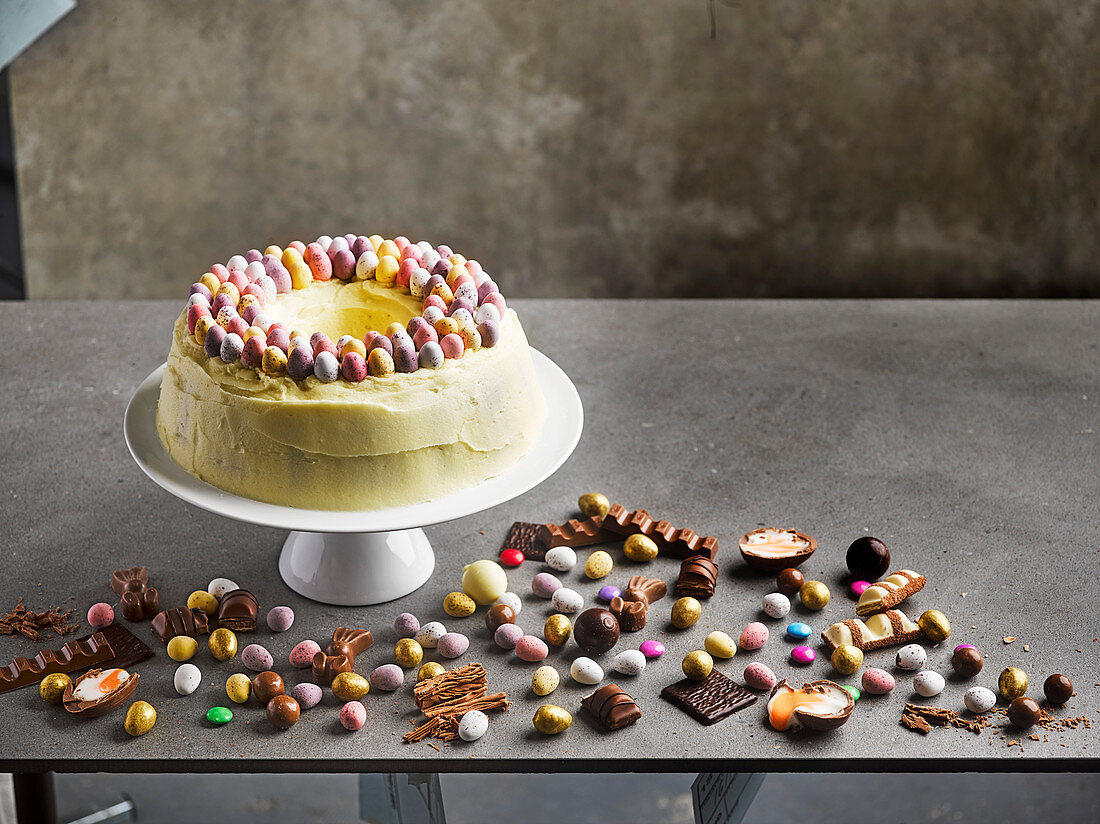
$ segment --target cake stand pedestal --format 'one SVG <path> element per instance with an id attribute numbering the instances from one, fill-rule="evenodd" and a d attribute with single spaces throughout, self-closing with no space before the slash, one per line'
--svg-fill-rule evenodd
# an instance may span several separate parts
<path id="1" fill-rule="evenodd" d="M 578 443 L 583 425 L 583 410 L 579 395 L 567 375 L 545 355 L 531 349 L 535 373 L 548 408 L 547 419 L 533 446 L 521 459 L 500 474 L 473 487 L 430 502 L 377 510 L 351 511 L 302 509 L 273 505 L 225 492 L 189 474 L 166 453 L 155 426 L 163 364 L 142 382 L 127 406 L 124 422 L 125 441 L 135 461 L 150 479 L 173 495 L 203 509 L 244 522 L 291 530 L 284 542 L 279 561 L 279 573 L 290 588 L 309 599 L 331 604 L 355 606 L 378 604 L 407 595 L 426 583 L 435 567 L 434 553 L 423 527 L 471 515 L 513 499 L 541 483 L 564 463 Z"/>

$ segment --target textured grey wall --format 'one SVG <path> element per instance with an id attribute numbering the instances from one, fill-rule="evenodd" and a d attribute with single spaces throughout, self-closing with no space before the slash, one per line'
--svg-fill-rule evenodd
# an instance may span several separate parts
<path id="1" fill-rule="evenodd" d="M 1100 295 L 1100 48 L 1100 6 L 1090 0 L 797 2 L 790 0 L 595 2 L 591 0 L 374 0 L 187 3 L 87 1 L 15 63 L 12 75 L 29 295 L 176 296 L 211 263 L 252 246 L 354 230 L 444 241 L 484 262 L 511 295 Z M 708 7 L 713 5 L 718 36 L 711 41 Z"/>

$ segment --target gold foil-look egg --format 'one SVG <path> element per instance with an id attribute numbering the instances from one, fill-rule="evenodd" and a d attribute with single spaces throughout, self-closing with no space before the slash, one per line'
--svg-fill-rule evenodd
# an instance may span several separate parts
<path id="1" fill-rule="evenodd" d="M 561 707 L 547 704 L 539 707 L 533 717 L 533 724 L 536 730 L 547 735 L 559 734 L 568 728 L 572 722 L 572 715 Z"/>
<path id="2" fill-rule="evenodd" d="M 68 685 L 72 683 L 72 679 L 67 674 L 59 673 L 55 673 L 46 676 L 41 680 L 39 690 L 40 696 L 49 703 L 56 705 L 61 703 L 65 689 Z"/>
<path id="3" fill-rule="evenodd" d="M 831 594 L 827 586 L 823 582 L 812 580 L 804 582 L 799 590 L 799 597 L 803 605 L 807 608 L 815 611 L 823 609 L 829 602 L 831 598 Z"/>
<path id="4" fill-rule="evenodd" d="M 950 624 L 946 616 L 938 610 L 927 610 L 918 617 L 917 624 L 925 636 L 931 641 L 938 643 L 947 639 L 951 632 Z"/>
<path id="5" fill-rule="evenodd" d="M 732 638 L 727 634 L 721 631 L 713 631 L 707 635 L 704 641 L 704 649 L 712 656 L 720 658 L 727 659 L 734 657 L 736 653 L 736 644 Z"/>
<path id="6" fill-rule="evenodd" d="M 184 662 L 189 660 L 196 654 L 198 643 L 194 637 L 180 635 L 171 638 L 167 645 L 167 654 L 173 660 L 179 662 Z"/>
<path id="7" fill-rule="evenodd" d="M 713 658 L 706 651 L 696 650 L 687 654 L 682 661 L 682 669 L 686 677 L 695 681 L 701 681 L 708 677 L 713 670 L 714 664 Z"/>
<path id="8" fill-rule="evenodd" d="M 865 654 L 857 647 L 850 644 L 841 644 L 832 651 L 831 660 L 833 668 L 840 674 L 849 675 L 858 671 L 863 664 Z"/>
<path id="9" fill-rule="evenodd" d="M 334 696 L 340 700 L 346 702 L 358 700 L 369 693 L 370 687 L 369 681 L 363 676 L 351 671 L 338 674 L 332 681 L 331 688 Z"/>
<path id="10" fill-rule="evenodd" d="M 600 493 L 596 493 L 592 492 L 581 495 L 578 500 L 578 507 L 581 513 L 587 517 L 601 517 L 606 516 L 610 508 L 610 503 L 607 497 Z"/>
<path id="11" fill-rule="evenodd" d="M 556 690 L 560 682 L 560 677 L 558 673 L 552 666 L 547 665 L 537 668 L 532 676 L 532 689 L 535 694 L 539 696 L 545 696 L 550 694 Z"/>
<path id="12" fill-rule="evenodd" d="M 566 615 L 558 613 L 548 617 L 544 626 L 544 640 L 550 645 L 556 647 L 561 647 L 565 645 L 571 637 L 572 631 L 572 625 L 570 620 Z"/>
<path id="13" fill-rule="evenodd" d="M 153 706 L 146 701 L 140 700 L 130 705 L 126 712 L 124 720 L 124 729 L 130 735 L 136 737 L 144 734 L 151 730 L 157 720 L 157 713 Z"/>
<path id="14" fill-rule="evenodd" d="M 417 674 L 417 681 L 423 681 L 438 676 L 446 671 L 444 667 L 437 662 L 427 662 L 420 667 Z"/>
<path id="15" fill-rule="evenodd" d="M 648 562 L 654 560 L 657 556 L 659 552 L 658 546 L 653 540 L 646 536 L 641 534 L 635 534 L 628 537 L 624 544 L 624 554 L 630 560 L 638 562 Z"/>
<path id="16" fill-rule="evenodd" d="M 212 656 L 219 661 L 227 661 L 235 657 L 238 645 L 236 635 L 230 630 L 226 628 L 219 628 L 209 635 L 208 646 Z"/>
<path id="17" fill-rule="evenodd" d="M 412 638 L 403 638 L 396 643 L 394 650 L 395 663 L 404 668 L 410 668 L 419 665 L 423 658 L 423 649 L 420 643 Z"/>
<path id="18" fill-rule="evenodd" d="M 671 611 L 671 622 L 677 629 L 685 629 L 692 626 L 701 618 L 702 610 L 700 602 L 692 597 L 682 597 L 673 604 Z"/>
<path id="19" fill-rule="evenodd" d="M 227 695 L 234 703 L 243 704 L 247 702 L 251 695 L 252 691 L 252 683 L 250 678 L 246 675 L 238 673 L 228 677 L 226 684 L 226 691 Z"/>
<path id="20" fill-rule="evenodd" d="M 585 564 L 584 569 L 585 575 L 590 579 L 599 579 L 609 575 L 613 568 L 613 560 L 608 552 L 601 550 L 597 550 L 590 555 Z"/>
<path id="21" fill-rule="evenodd" d="M 477 605 L 473 598 L 463 592 L 458 591 L 454 591 L 445 596 L 443 603 L 443 608 L 447 615 L 458 618 L 470 617 L 476 610 Z"/>
<path id="22" fill-rule="evenodd" d="M 197 590 L 188 597 L 186 604 L 188 609 L 200 609 L 208 615 L 214 615 L 217 613 L 219 604 L 217 598 L 205 590 Z"/>
<path id="23" fill-rule="evenodd" d="M 1022 670 L 1015 667 L 1008 667 L 1003 670 L 998 679 L 998 688 L 1001 695 L 1009 701 L 1022 696 L 1026 693 L 1028 686 L 1028 675 Z"/>

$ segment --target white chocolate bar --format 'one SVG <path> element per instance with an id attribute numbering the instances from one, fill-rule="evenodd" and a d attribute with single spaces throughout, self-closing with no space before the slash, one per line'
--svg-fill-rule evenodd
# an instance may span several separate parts
<path id="1" fill-rule="evenodd" d="M 851 644 L 864 651 L 905 643 L 920 637 L 921 631 L 917 625 L 899 610 L 890 610 L 870 616 L 865 620 L 849 619 L 832 625 L 822 632 L 822 639 L 833 649 L 843 644 Z"/>
<path id="2" fill-rule="evenodd" d="M 863 616 L 883 611 L 895 607 L 911 595 L 921 590 L 926 582 L 926 578 L 913 570 L 898 570 L 881 581 L 871 585 L 861 595 L 856 607 L 857 614 Z"/>

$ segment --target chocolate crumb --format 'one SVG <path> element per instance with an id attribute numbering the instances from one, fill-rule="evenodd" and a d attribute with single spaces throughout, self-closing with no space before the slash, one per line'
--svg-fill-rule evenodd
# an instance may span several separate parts
<path id="1" fill-rule="evenodd" d="M 1012 636 L 1008 636 L 1003 638 L 1003 642 L 1007 645 L 1013 643 L 1016 639 L 1016 637 Z"/>

